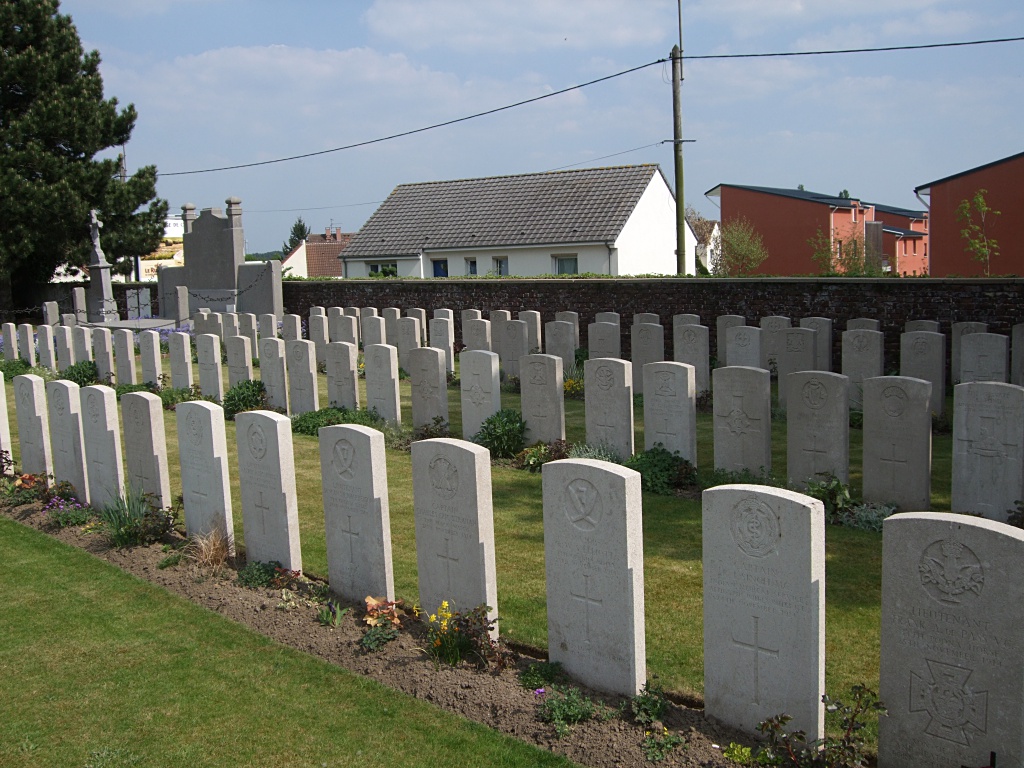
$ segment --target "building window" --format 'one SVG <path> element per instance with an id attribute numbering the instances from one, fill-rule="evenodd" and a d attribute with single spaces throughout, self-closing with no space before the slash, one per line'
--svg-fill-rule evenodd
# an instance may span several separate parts
<path id="1" fill-rule="evenodd" d="M 368 272 L 370 277 L 397 277 L 398 273 L 397 268 L 397 263 L 393 262 L 391 263 L 370 263 L 368 266 Z"/>
<path id="2" fill-rule="evenodd" d="M 438 259 L 432 261 L 432 271 L 433 277 L 448 277 L 448 263 L 447 259 Z"/>
<path id="3" fill-rule="evenodd" d="M 508 257 L 496 257 L 493 261 L 493 272 L 497 275 L 504 276 L 509 274 L 509 270 Z"/>
<path id="4" fill-rule="evenodd" d="M 567 255 L 563 256 L 555 256 L 555 274 L 578 274 L 578 259 L 576 255 Z"/>
<path id="5" fill-rule="evenodd" d="M 468 276 L 472 276 L 477 275 L 477 263 L 476 259 L 467 259 L 465 262 L 465 266 L 466 270 L 465 274 Z"/>

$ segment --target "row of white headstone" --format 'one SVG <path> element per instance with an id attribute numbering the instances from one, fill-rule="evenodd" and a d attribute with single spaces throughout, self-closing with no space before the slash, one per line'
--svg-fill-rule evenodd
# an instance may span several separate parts
<path id="1" fill-rule="evenodd" d="M 994 750 L 1003 764 L 1019 765 L 1024 714 L 1024 656 L 1016 645 L 1024 606 L 1024 589 L 1011 568 L 1024 557 L 1024 533 L 1007 525 L 950 514 L 911 513 L 888 518 L 883 535 L 881 694 L 890 711 L 879 727 L 880 766 L 978 764 Z M 706 716 L 752 733 L 759 720 L 785 711 L 812 739 L 823 736 L 825 665 L 825 535 L 822 503 L 797 493 L 752 484 L 710 488 L 703 496 L 703 588 Z M 633 696 L 645 682 L 642 504 L 639 475 L 630 469 L 589 459 L 546 463 L 542 474 L 549 656 L 582 682 L 597 689 Z M 485 448 L 460 440 L 436 439 L 415 442 L 412 454 L 414 507 L 420 604 L 430 612 L 446 599 L 460 611 L 487 604 L 492 618 L 498 613 L 489 455 Z M 319 436 L 329 580 L 332 591 L 355 601 L 368 595 L 394 597 L 384 437 L 380 432 L 360 425 L 324 427 Z M 95 503 L 117 492 L 120 462 L 116 400 L 110 388 L 48 382 L 28 374 L 14 379 L 23 462 L 48 443 L 55 445 L 53 472 Z M 286 416 L 257 410 L 237 415 L 238 467 L 247 558 L 302 570 L 291 432 Z M 180 403 L 177 418 L 186 524 L 189 534 L 233 530 L 223 411 L 211 402 Z M 161 411 L 154 395 L 134 393 L 122 399 L 129 480 L 148 491 L 169 498 Z"/>

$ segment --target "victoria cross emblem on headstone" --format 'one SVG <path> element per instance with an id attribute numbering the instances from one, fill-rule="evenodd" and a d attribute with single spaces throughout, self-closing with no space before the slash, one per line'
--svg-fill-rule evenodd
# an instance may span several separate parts
<path id="1" fill-rule="evenodd" d="M 590 531 L 594 530 L 600 522 L 602 515 L 602 504 L 600 495 L 595 486 L 587 480 L 581 478 L 572 481 L 567 484 L 564 495 L 564 510 L 570 522 L 579 530 Z"/>
<path id="2" fill-rule="evenodd" d="M 985 733 L 987 725 L 987 691 L 974 691 L 967 683 L 972 674 L 972 670 L 926 659 L 931 679 L 927 680 L 911 671 L 910 692 L 910 712 L 927 712 L 931 720 L 925 728 L 925 733 L 967 747 L 981 734 Z"/>

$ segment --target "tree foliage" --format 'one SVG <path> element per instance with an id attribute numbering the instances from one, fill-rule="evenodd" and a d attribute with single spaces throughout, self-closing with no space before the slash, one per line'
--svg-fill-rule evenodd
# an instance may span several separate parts
<path id="1" fill-rule="evenodd" d="M 286 257 L 293 249 L 307 238 L 311 231 L 300 215 L 293 224 L 290 231 L 289 238 L 283 242 L 282 249 L 282 258 Z"/>
<path id="2" fill-rule="evenodd" d="M 132 105 L 120 110 L 116 98 L 104 99 L 99 52 L 85 53 L 70 17 L 59 13 L 58 0 L 21 0 L 0 3 L 0 186 L 5 203 L 4 224 L 0 229 L 0 304 L 10 304 L 12 285 L 20 290 L 48 282 L 59 264 L 86 265 L 91 248 L 89 229 L 91 209 L 97 209 L 104 226 L 102 234 L 105 254 L 112 265 L 125 256 L 143 255 L 155 249 L 162 236 L 167 203 L 155 198 L 156 168 L 143 167 L 122 184 L 118 178 L 118 159 L 96 159 L 101 151 L 128 143 L 138 114 Z M 148 210 L 137 210 L 148 203 Z"/>
<path id="3" fill-rule="evenodd" d="M 991 221 L 991 217 L 1001 215 L 1001 212 L 991 208 L 985 198 L 987 189 L 978 189 L 971 198 L 962 200 L 956 210 L 956 220 L 964 225 L 961 234 L 967 251 L 971 258 L 984 264 L 984 273 L 986 277 L 990 275 L 991 258 L 999 255 L 999 246 L 997 241 L 989 235 Z"/>
<path id="4" fill-rule="evenodd" d="M 812 259 L 818 264 L 821 275 L 830 276 L 861 277 L 879 277 L 885 274 L 875 259 L 869 257 L 866 239 L 862 231 L 841 233 L 835 229 L 830 235 L 819 227 L 814 236 L 807 241 L 812 250 Z"/>
<path id="5" fill-rule="evenodd" d="M 752 274 L 769 256 L 761 236 L 750 221 L 744 217 L 722 222 L 720 238 L 715 242 L 711 257 L 712 273 L 719 276 L 739 277 Z"/>

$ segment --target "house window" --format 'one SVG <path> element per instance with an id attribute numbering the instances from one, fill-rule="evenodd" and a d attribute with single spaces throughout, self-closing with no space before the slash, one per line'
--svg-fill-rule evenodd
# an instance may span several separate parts
<path id="1" fill-rule="evenodd" d="M 554 256 L 556 274 L 578 274 L 578 259 L 576 255 Z"/>
<path id="2" fill-rule="evenodd" d="M 466 275 L 471 276 L 477 275 L 477 263 L 476 259 L 466 259 L 465 263 Z"/>
<path id="3" fill-rule="evenodd" d="M 370 263 L 368 266 L 368 272 L 370 277 L 396 277 L 398 274 L 396 261 L 391 263 Z"/>
<path id="4" fill-rule="evenodd" d="M 858 221 L 857 220 L 857 207 L 852 205 L 851 210 L 851 220 L 854 222 Z"/>
<path id="5" fill-rule="evenodd" d="M 496 257 L 493 261 L 493 271 L 496 275 L 505 276 L 509 274 L 509 270 L 508 257 Z"/>
<path id="6" fill-rule="evenodd" d="M 448 277 L 448 263 L 447 259 L 438 259 L 432 261 L 433 268 L 432 271 L 433 277 Z"/>

